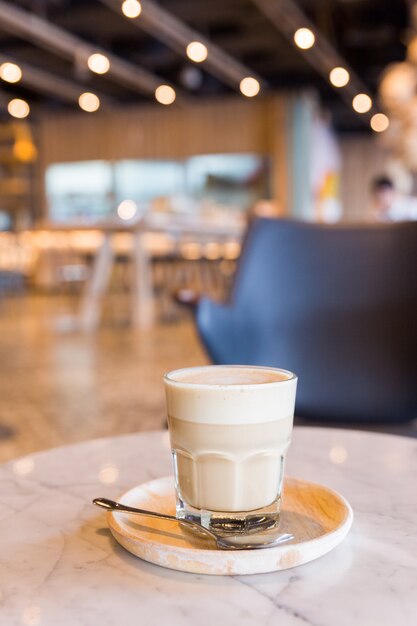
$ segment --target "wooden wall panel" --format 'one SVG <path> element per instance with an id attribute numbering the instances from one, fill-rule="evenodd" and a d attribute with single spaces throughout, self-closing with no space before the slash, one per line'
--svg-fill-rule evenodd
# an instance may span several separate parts
<path id="1" fill-rule="evenodd" d="M 343 213 L 345 219 L 355 221 L 369 220 L 369 206 L 371 199 L 370 191 L 372 180 L 376 177 L 385 173 L 388 160 L 388 153 L 381 145 L 379 138 L 372 135 L 345 137 L 340 142 L 342 159 L 341 190 Z"/>
<path id="2" fill-rule="evenodd" d="M 196 154 L 223 152 L 246 152 L 269 153 L 271 146 L 270 108 L 276 105 L 278 98 L 252 101 L 231 98 L 225 100 L 183 105 L 167 109 L 154 106 L 115 109 L 93 114 L 81 113 L 67 115 L 43 116 L 40 126 L 44 163 L 97 159 L 148 158 L 181 158 Z"/>
<path id="3" fill-rule="evenodd" d="M 117 108 L 91 114 L 80 112 L 69 114 L 44 115 L 39 123 L 40 163 L 43 173 L 51 163 L 99 159 L 108 160 L 131 159 L 179 159 L 198 154 L 251 152 L 270 156 L 272 165 L 272 190 L 284 213 L 288 212 L 289 201 L 288 190 L 288 148 L 291 143 L 288 138 L 288 97 L 275 95 L 248 101 L 237 97 L 186 104 L 180 104 L 169 108 L 153 105 Z M 39 203 L 45 208 L 45 197 Z"/>

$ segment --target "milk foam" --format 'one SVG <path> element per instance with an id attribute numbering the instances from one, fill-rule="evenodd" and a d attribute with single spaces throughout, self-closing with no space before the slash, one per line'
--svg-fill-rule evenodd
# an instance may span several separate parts
<path id="1" fill-rule="evenodd" d="M 207 366 L 205 367 L 187 368 L 174 371 L 168 375 L 169 380 L 187 384 L 214 385 L 219 386 L 264 384 L 283 381 L 292 378 L 292 374 L 283 370 L 278 370 L 267 368 L 257 368 L 249 366 Z"/>
<path id="2" fill-rule="evenodd" d="M 288 418 L 294 414 L 295 395 L 297 379 L 293 374 L 284 370 L 249 366 L 208 366 L 204 367 L 182 369 L 171 372 L 164 379 L 170 417 L 196 423 L 207 424 L 255 424 Z"/>

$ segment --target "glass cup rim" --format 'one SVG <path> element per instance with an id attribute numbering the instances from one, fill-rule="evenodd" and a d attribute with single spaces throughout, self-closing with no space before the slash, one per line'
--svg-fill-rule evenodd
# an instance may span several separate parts
<path id="1" fill-rule="evenodd" d="M 194 366 L 182 368 L 178 368 L 165 373 L 163 379 L 165 383 L 174 386 L 192 388 L 200 387 L 208 389 L 231 388 L 229 389 L 248 388 L 269 387 L 288 383 L 299 380 L 297 375 L 287 369 L 268 366 L 229 364 L 221 364 L 216 365 L 208 365 Z M 263 370 L 282 373 L 289 377 L 282 380 L 270 381 L 271 382 L 248 383 L 229 384 L 215 383 L 217 384 L 198 382 L 186 382 L 173 379 L 172 375 L 179 373 L 188 371 L 190 372 L 198 370 L 211 369 L 215 368 L 244 369 Z"/>

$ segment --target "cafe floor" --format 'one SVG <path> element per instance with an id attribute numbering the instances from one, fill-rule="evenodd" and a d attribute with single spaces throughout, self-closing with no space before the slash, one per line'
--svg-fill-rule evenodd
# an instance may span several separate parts
<path id="1" fill-rule="evenodd" d="M 93 438 L 163 428 L 166 423 L 164 391 L 162 381 L 163 373 L 171 369 L 205 363 L 207 359 L 197 337 L 191 318 L 177 312 L 172 316 L 164 314 L 164 320 L 148 331 L 132 330 L 127 322 L 128 303 L 122 299 L 110 299 L 105 308 L 103 324 L 98 332 L 90 334 L 70 330 L 78 299 L 78 295 L 56 296 L 18 296 L 0 301 L 0 462 L 39 450 Z M 399 427 L 386 425 L 372 427 L 364 424 L 361 428 L 417 437 L 417 419 L 411 424 Z M 297 424 L 306 423 L 298 418 Z"/>
<path id="2" fill-rule="evenodd" d="M 91 335 L 69 330 L 68 314 L 75 311 L 76 298 L 69 296 L 20 296 L 0 302 L 0 462 L 38 450 L 91 438 L 162 428 L 166 422 L 162 381 L 163 372 L 174 368 L 205 363 L 207 359 L 199 343 L 191 320 L 184 317 L 158 325 L 147 331 L 132 330 L 114 309 L 107 312 L 101 330 Z"/>

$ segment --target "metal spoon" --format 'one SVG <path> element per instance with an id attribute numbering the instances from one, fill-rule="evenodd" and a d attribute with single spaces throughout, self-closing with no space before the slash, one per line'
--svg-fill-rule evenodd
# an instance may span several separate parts
<path id="1" fill-rule="evenodd" d="M 244 541 L 244 537 L 235 536 L 235 541 L 219 535 L 199 524 L 190 520 L 176 518 L 175 516 L 128 506 L 106 498 L 95 498 L 92 503 L 109 511 L 116 511 L 173 521 L 185 526 L 198 533 L 203 534 L 213 539 L 220 549 L 235 550 L 270 548 L 289 541 L 295 537 L 293 535 L 286 533 L 276 536 L 272 540 L 268 539 L 262 540 L 262 536 L 266 537 L 268 536 L 260 534 L 258 537 L 259 541 L 250 543 Z"/>

